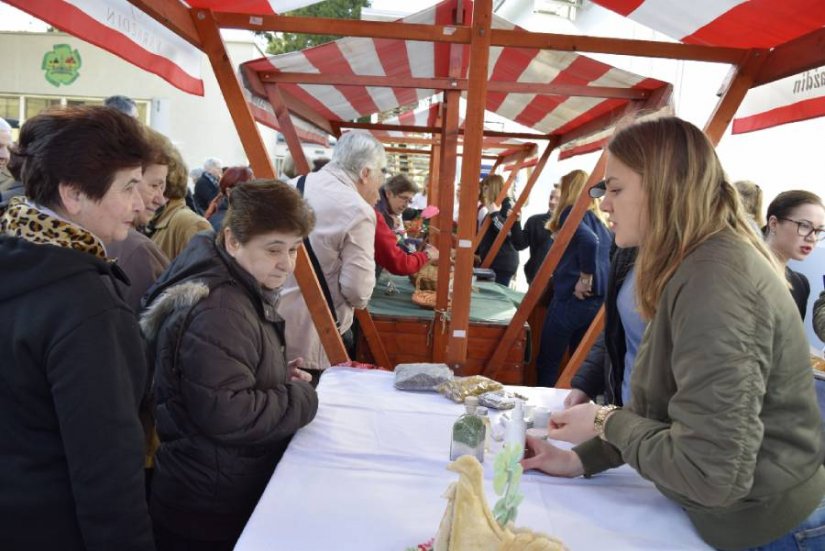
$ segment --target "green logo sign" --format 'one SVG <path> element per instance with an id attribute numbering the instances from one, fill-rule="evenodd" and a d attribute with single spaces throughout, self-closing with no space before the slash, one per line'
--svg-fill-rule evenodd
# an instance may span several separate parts
<path id="1" fill-rule="evenodd" d="M 62 84 L 69 85 L 75 81 L 79 76 L 79 70 L 82 64 L 79 52 L 66 44 L 56 44 L 52 51 L 46 53 L 43 58 L 41 69 L 45 71 L 45 77 L 47 81 L 56 87 Z"/>

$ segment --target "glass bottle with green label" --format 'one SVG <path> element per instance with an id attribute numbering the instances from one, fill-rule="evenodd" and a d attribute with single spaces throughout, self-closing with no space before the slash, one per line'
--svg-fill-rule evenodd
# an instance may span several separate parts
<path id="1" fill-rule="evenodd" d="M 472 455 L 481 463 L 484 459 L 484 450 L 486 431 L 485 422 L 475 413 L 478 406 L 478 397 L 469 396 L 464 401 L 466 412 L 457 419 L 453 426 L 450 453 L 450 459 L 455 460 L 462 455 Z"/>

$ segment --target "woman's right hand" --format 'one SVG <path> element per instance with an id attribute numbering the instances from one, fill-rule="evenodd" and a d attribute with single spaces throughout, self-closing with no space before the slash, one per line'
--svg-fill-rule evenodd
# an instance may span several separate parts
<path id="1" fill-rule="evenodd" d="M 427 254 L 429 261 L 437 261 L 439 258 L 439 253 L 438 249 L 429 244 L 427 244 L 425 248 L 425 253 Z"/>
<path id="2" fill-rule="evenodd" d="M 584 474 L 584 468 L 577 454 L 570 450 L 562 450 L 545 440 L 528 436 L 526 440 L 527 452 L 521 463 L 524 470 L 536 469 L 553 476 L 566 477 L 576 477 Z"/>
<path id="3" fill-rule="evenodd" d="M 582 391 L 574 388 L 569 393 L 565 399 L 563 404 L 565 409 L 569 408 L 576 405 L 586 403 L 591 401 L 590 397 Z"/>

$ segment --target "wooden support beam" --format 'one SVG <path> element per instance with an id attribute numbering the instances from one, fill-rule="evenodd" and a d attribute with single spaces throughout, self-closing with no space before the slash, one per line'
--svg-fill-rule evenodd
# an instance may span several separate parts
<path id="1" fill-rule="evenodd" d="M 385 147 L 385 152 L 389 154 L 390 153 L 402 154 L 406 155 L 427 156 L 431 155 L 431 149 L 400 148 L 402 147 Z"/>
<path id="2" fill-rule="evenodd" d="M 344 121 L 337 121 L 333 124 L 339 128 L 360 129 L 369 130 L 392 131 L 419 133 L 439 133 L 441 129 L 435 126 L 396 125 L 392 124 L 376 123 L 367 123 Z"/>
<path id="3" fill-rule="evenodd" d="M 376 365 L 390 370 L 394 370 L 394 366 L 390 361 L 387 353 L 373 319 L 367 309 L 355 309 L 355 317 L 358 321 Z"/>
<path id="4" fill-rule="evenodd" d="M 286 90 L 280 89 L 281 94 L 290 113 L 315 126 L 325 133 L 333 134 L 333 127 L 330 122 L 301 100 L 292 95 Z M 242 65 L 241 68 L 252 92 L 261 97 L 267 97 L 266 89 L 264 84 L 260 79 L 258 73 Z"/>
<path id="5" fill-rule="evenodd" d="M 435 145 L 431 146 L 431 153 L 429 169 L 429 174 L 427 179 L 425 192 L 427 196 L 428 204 L 433 205 L 439 205 L 438 197 L 439 183 L 440 178 L 439 175 L 441 163 L 441 148 Z"/>
<path id="6" fill-rule="evenodd" d="M 297 173 L 304 175 L 310 173 L 310 167 L 305 155 L 301 142 L 296 129 L 293 123 L 284 99 L 277 84 L 266 84 L 265 87 L 267 97 L 273 108 L 279 124 L 280 130 L 285 139 Z"/>
<path id="7" fill-rule="evenodd" d="M 506 196 L 516 177 L 520 169 L 520 163 L 526 158 L 529 153 L 528 151 L 522 151 L 516 164 L 517 166 L 511 171 L 499 195 L 496 199 L 496 204 L 500 205 Z M 486 216 L 481 224 L 473 242 L 473 251 L 477 250 L 481 240 L 488 230 L 492 222 L 492 216 Z M 490 170 L 490 174 L 494 174 L 494 170 Z M 503 158 L 499 155 L 498 162 Z M 490 267 L 488 266 L 482 266 L 483 267 Z"/>
<path id="8" fill-rule="evenodd" d="M 485 258 L 483 260 L 481 268 L 489 268 L 507 237 L 521 210 L 545 166 L 551 153 L 555 147 L 553 142 L 547 144 L 545 149 L 522 192 L 511 210 Z M 518 171 L 514 170 L 511 174 L 515 174 Z"/>
<path id="9" fill-rule="evenodd" d="M 439 213 L 435 220 L 438 231 L 436 245 L 439 251 L 436 302 L 432 347 L 432 362 L 446 362 L 447 341 L 449 327 L 450 285 L 452 267 L 451 259 L 453 248 L 453 235 L 454 183 L 456 174 L 459 118 L 459 100 L 461 91 L 446 91 L 442 106 L 443 127 L 439 154 L 441 161 L 437 194 Z"/>
<path id="10" fill-rule="evenodd" d="M 447 351 L 449 363 L 462 366 L 466 359 L 468 338 L 471 283 L 474 254 L 472 246 L 476 228 L 476 208 L 478 195 L 483 136 L 484 111 L 487 89 L 492 13 L 492 0 L 475 0 L 473 6 L 472 37 L 470 47 L 469 84 L 465 125 L 465 146 L 462 167 L 459 216 L 457 237 L 458 243 L 456 256 L 450 330 Z"/>
<path id="11" fill-rule="evenodd" d="M 505 355 L 508 348 L 512 343 L 506 340 L 508 332 L 516 334 L 520 326 L 516 325 L 517 318 L 527 318 L 536 306 L 538 299 L 542 293 L 532 294 L 528 291 L 524 298 L 503 339 L 487 366 L 487 370 L 494 370 L 496 364 L 492 363 L 496 355 Z M 565 367 L 565 372 L 569 372 L 568 377 L 572 377 L 578 370 L 581 364 L 586 357 L 597 335 L 603 325 L 603 319 L 597 314 L 589 329 Z M 660 87 L 643 105 L 634 102 L 627 106 L 625 116 L 631 116 L 642 108 L 656 111 L 669 103 L 672 95 L 672 86 Z M 531 290 L 535 287 L 543 291 L 548 284 L 552 273 L 568 244 L 571 233 L 565 242 L 550 266 L 545 266 L 549 258 L 542 264 L 533 280 Z M 589 192 L 589 188 L 602 177 L 607 154 L 603 151 L 579 201 L 583 200 L 584 193 Z M 573 233 L 584 215 L 584 209 L 576 213 L 577 202 L 559 233 L 557 239 L 561 239 L 561 233 L 567 235 L 565 229 L 572 218 L 575 225 L 572 231 Z M 555 254 L 552 247 L 550 253 Z"/>
<path id="12" fill-rule="evenodd" d="M 518 139 L 534 141 L 543 140 L 549 140 L 554 139 L 554 135 L 550 134 L 531 133 L 484 130 L 484 136 L 490 138 L 501 138 Z M 465 127 L 460 130 L 461 134 L 466 134 L 466 124 Z M 512 147 L 512 145 L 504 146 L 507 147 Z"/>
<path id="13" fill-rule="evenodd" d="M 170 2 L 167 0 L 127 0 L 135 7 L 150 16 L 182 38 L 197 48 L 201 49 L 201 42 L 198 31 L 193 23 L 190 11 L 182 2 Z"/>
<path id="14" fill-rule="evenodd" d="M 494 378 L 508 351 L 515 342 L 520 330 L 544 292 L 556 267 L 573 236 L 590 203 L 589 189 L 602 178 L 606 161 L 606 153 L 603 152 L 581 193 L 574 204 L 562 228 L 555 234 L 553 243 L 548 253 L 535 275 L 532 283 L 507 328 L 502 336 L 498 346 L 489 359 L 483 375 Z"/>
<path id="15" fill-rule="evenodd" d="M 468 87 L 468 80 L 463 78 L 424 78 L 389 76 L 342 74 L 290 72 L 272 72 L 258 73 L 262 82 L 291 83 L 321 85 L 348 86 L 363 86 L 443 90 L 459 90 L 466 91 Z M 650 90 L 616 87 L 530 82 L 490 81 L 488 85 L 488 91 L 502 93 L 535 94 L 539 95 L 573 97 L 589 97 L 623 99 L 646 99 L 650 94 Z"/>
<path id="16" fill-rule="evenodd" d="M 728 76 L 727 87 L 716 106 L 704 129 L 705 133 L 715 146 L 719 143 L 746 94 L 753 84 L 756 76 L 767 59 L 767 52 L 763 50 L 752 50 L 744 61 L 742 65 L 733 68 Z"/>
<path id="17" fill-rule="evenodd" d="M 544 49 L 582 53 L 599 53 L 645 57 L 678 59 L 736 64 L 741 60 L 744 49 L 641 40 L 530 32 L 515 30 L 493 29 L 491 44 L 495 46 L 505 46 Z"/>
<path id="18" fill-rule="evenodd" d="M 465 44 L 470 42 L 470 27 L 458 25 L 437 25 L 374 21 L 276 15 L 253 15 L 238 13 L 218 13 L 216 18 L 221 28 L 232 28 L 262 31 L 287 32 L 301 34 L 313 34 L 408 40 Z"/>
<path id="19" fill-rule="evenodd" d="M 269 178 L 275 177 L 274 169 L 239 82 L 211 12 L 206 10 L 192 10 L 192 21 L 202 44 L 203 50 L 207 55 L 251 166 L 258 177 Z"/>
<path id="20" fill-rule="evenodd" d="M 755 86 L 761 85 L 803 72 L 825 66 L 825 27 L 817 30 L 775 48 L 767 54 L 767 60 L 761 68 L 753 84 Z"/>
<path id="21" fill-rule="evenodd" d="M 336 324 L 325 298 L 316 274 L 312 266 L 305 248 L 301 246 L 296 261 L 295 276 L 307 307 L 327 356 L 332 364 L 346 362 L 349 358 Z M 307 174 L 311 171 L 301 143 L 291 119 L 283 97 L 277 85 L 267 84 L 266 88 L 267 96 L 275 111 L 281 131 L 284 136 L 298 173 Z"/>

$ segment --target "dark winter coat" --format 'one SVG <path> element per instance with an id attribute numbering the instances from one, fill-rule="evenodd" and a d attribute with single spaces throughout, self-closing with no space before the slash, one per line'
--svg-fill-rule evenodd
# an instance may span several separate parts
<path id="1" fill-rule="evenodd" d="M 138 407 L 145 388 L 146 367 L 142 343 L 134 313 L 117 293 L 115 279 L 129 283 L 118 266 L 87 253 L 52 245 L 33 244 L 18 238 L 0 236 L 0 335 L 0 436 L 0 549 L 58 549 L 62 551 L 89 550 L 154 550 L 144 486 L 144 436 L 138 417 Z"/>
<path id="2" fill-rule="evenodd" d="M 148 341 L 155 369 L 156 426 L 161 443 L 155 459 L 151 511 L 154 521 L 186 537 L 201 539 L 226 539 L 238 536 L 262 493 L 292 435 L 314 418 L 318 403 L 314 389 L 306 382 L 290 381 L 284 350 L 283 323 L 272 302 L 250 274 L 238 265 L 215 240 L 210 231 L 196 235 L 145 297 L 148 310 L 141 316 L 141 326 Z"/>
<path id="3" fill-rule="evenodd" d="M 550 249 L 553 243 L 552 234 L 546 227 L 551 217 L 551 213 L 544 213 L 530 216 L 523 227 L 523 241 L 514 243 L 516 249 L 520 250 L 529 247 L 529 258 L 524 267 L 524 271 L 528 284 L 532 283 L 536 273 Z"/>
<path id="4" fill-rule="evenodd" d="M 626 276 L 634 265 L 637 253 L 637 248 L 618 248 L 614 254 L 607 283 L 607 292 L 605 300 L 605 327 L 586 358 L 571 382 L 571 387 L 582 391 L 592 399 L 603 393 L 605 404 L 623 405 L 621 392 L 624 374 L 624 360 L 627 350 L 624 330 L 617 307 L 618 295 Z"/>
<path id="5" fill-rule="evenodd" d="M 517 248 L 525 248 L 523 232 L 520 221 L 516 220 L 512 226 L 508 234 L 490 266 L 496 273 L 515 274 L 519 263 L 519 256 Z M 498 235 L 512 207 L 512 201 L 509 197 L 504 199 L 501 210 L 488 215 L 491 219 L 491 223 L 478 245 L 477 253 L 483 260 L 487 255 Z"/>

